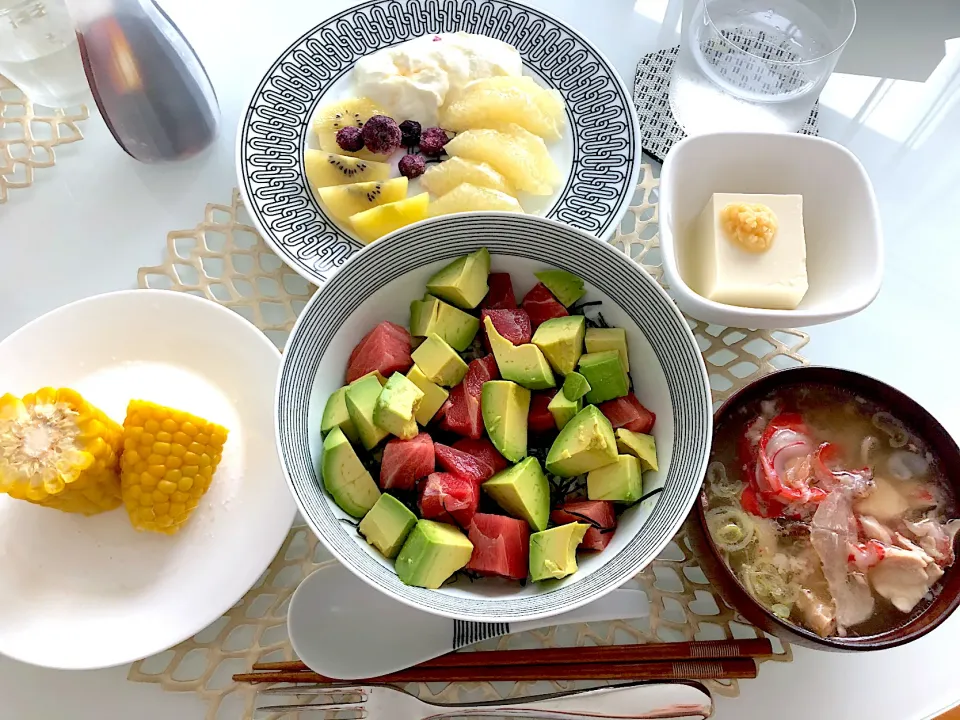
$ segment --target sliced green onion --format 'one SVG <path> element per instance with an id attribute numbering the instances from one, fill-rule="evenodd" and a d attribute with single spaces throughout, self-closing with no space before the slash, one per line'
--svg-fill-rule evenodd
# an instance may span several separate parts
<path id="1" fill-rule="evenodd" d="M 724 464 L 718 461 L 714 461 L 708 466 L 707 473 L 707 480 L 710 492 L 719 497 L 733 498 L 739 496 L 743 489 L 743 483 L 729 478 Z"/>
<path id="2" fill-rule="evenodd" d="M 770 608 L 773 614 L 782 619 L 788 619 L 791 614 L 791 608 L 788 606 L 780 603 L 776 603 Z"/>
<path id="3" fill-rule="evenodd" d="M 756 539 L 756 526 L 752 519 L 740 509 L 732 507 L 719 507 L 706 512 L 707 525 L 711 535 L 718 547 L 728 553 L 736 552 L 744 549 Z"/>

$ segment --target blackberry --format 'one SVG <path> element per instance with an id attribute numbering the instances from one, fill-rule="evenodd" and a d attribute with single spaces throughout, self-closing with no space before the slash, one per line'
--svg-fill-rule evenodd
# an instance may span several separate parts
<path id="1" fill-rule="evenodd" d="M 404 147 L 411 148 L 415 147 L 419 144 L 421 137 L 421 124 L 412 120 L 406 120 L 399 125 L 402 134 L 401 143 Z"/>

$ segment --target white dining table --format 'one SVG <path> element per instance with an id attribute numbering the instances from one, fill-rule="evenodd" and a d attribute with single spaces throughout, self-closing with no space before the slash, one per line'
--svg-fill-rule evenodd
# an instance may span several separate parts
<path id="1" fill-rule="evenodd" d="M 883 290 L 872 306 L 853 318 L 809 329 L 811 341 L 802 352 L 813 363 L 856 369 L 897 386 L 929 409 L 955 436 L 960 435 L 960 385 L 953 364 L 960 356 L 960 335 L 955 330 L 960 299 L 960 43 L 960 4 L 946 0 L 861 0 L 859 27 L 821 97 L 820 134 L 848 146 L 863 162 L 877 191 L 887 245 Z M 168 231 L 196 226 L 208 202 L 229 203 L 235 184 L 234 150 L 237 121 L 251 91 L 275 56 L 306 29 L 352 4 L 347 0 L 161 0 L 163 6 L 199 52 L 216 87 L 224 120 L 217 144 L 201 156 L 180 164 L 149 166 L 136 163 L 116 145 L 94 107 L 83 125 L 84 141 L 58 149 L 55 168 L 38 173 L 32 188 L 12 191 L 0 214 L 0 338 L 55 307 L 87 296 L 135 286 L 138 268 L 160 263 Z M 792 663 L 763 663 L 757 680 L 743 681 L 739 698 L 717 698 L 719 720 L 777 717 L 781 720 L 861 717 L 876 720 L 920 720 L 960 701 L 960 685 L 952 658 L 960 642 L 959 613 L 929 635 L 905 647 L 875 653 L 839 654 L 794 647 Z M 15 720 L 98 720 L 116 718 L 201 720 L 207 708 L 195 694 L 163 692 L 158 686 L 128 682 L 126 667 L 86 672 L 65 672 L 36 668 L 0 657 L 0 718 Z M 641 55 L 678 42 L 682 0 L 532 0 L 534 4 L 570 23 L 604 52 L 630 87 Z"/>

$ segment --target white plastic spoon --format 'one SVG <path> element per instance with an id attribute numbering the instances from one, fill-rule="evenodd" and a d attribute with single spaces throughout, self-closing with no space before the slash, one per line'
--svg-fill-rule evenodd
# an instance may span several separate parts
<path id="1" fill-rule="evenodd" d="M 618 590 L 579 609 L 543 620 L 510 624 L 455 621 L 416 610 L 370 588 L 337 563 L 331 562 L 304 579 L 292 596 L 288 612 L 288 631 L 292 646 L 297 655 L 311 670 L 326 676 L 345 680 L 374 677 L 398 671 L 480 641 L 502 635 L 558 625 L 648 617 L 650 605 L 642 591 Z"/>

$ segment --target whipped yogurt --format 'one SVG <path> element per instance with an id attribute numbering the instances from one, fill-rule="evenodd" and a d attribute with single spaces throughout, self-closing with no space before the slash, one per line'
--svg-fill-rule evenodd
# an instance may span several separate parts
<path id="1" fill-rule="evenodd" d="M 365 56 L 356 63 L 353 73 L 357 94 L 369 98 L 388 110 L 396 121 L 415 120 L 426 128 L 438 125 L 439 109 L 469 83 L 475 80 L 496 76 L 521 76 L 522 61 L 516 48 L 499 40 L 480 35 L 458 32 L 459 33 L 424 36 Z"/>

